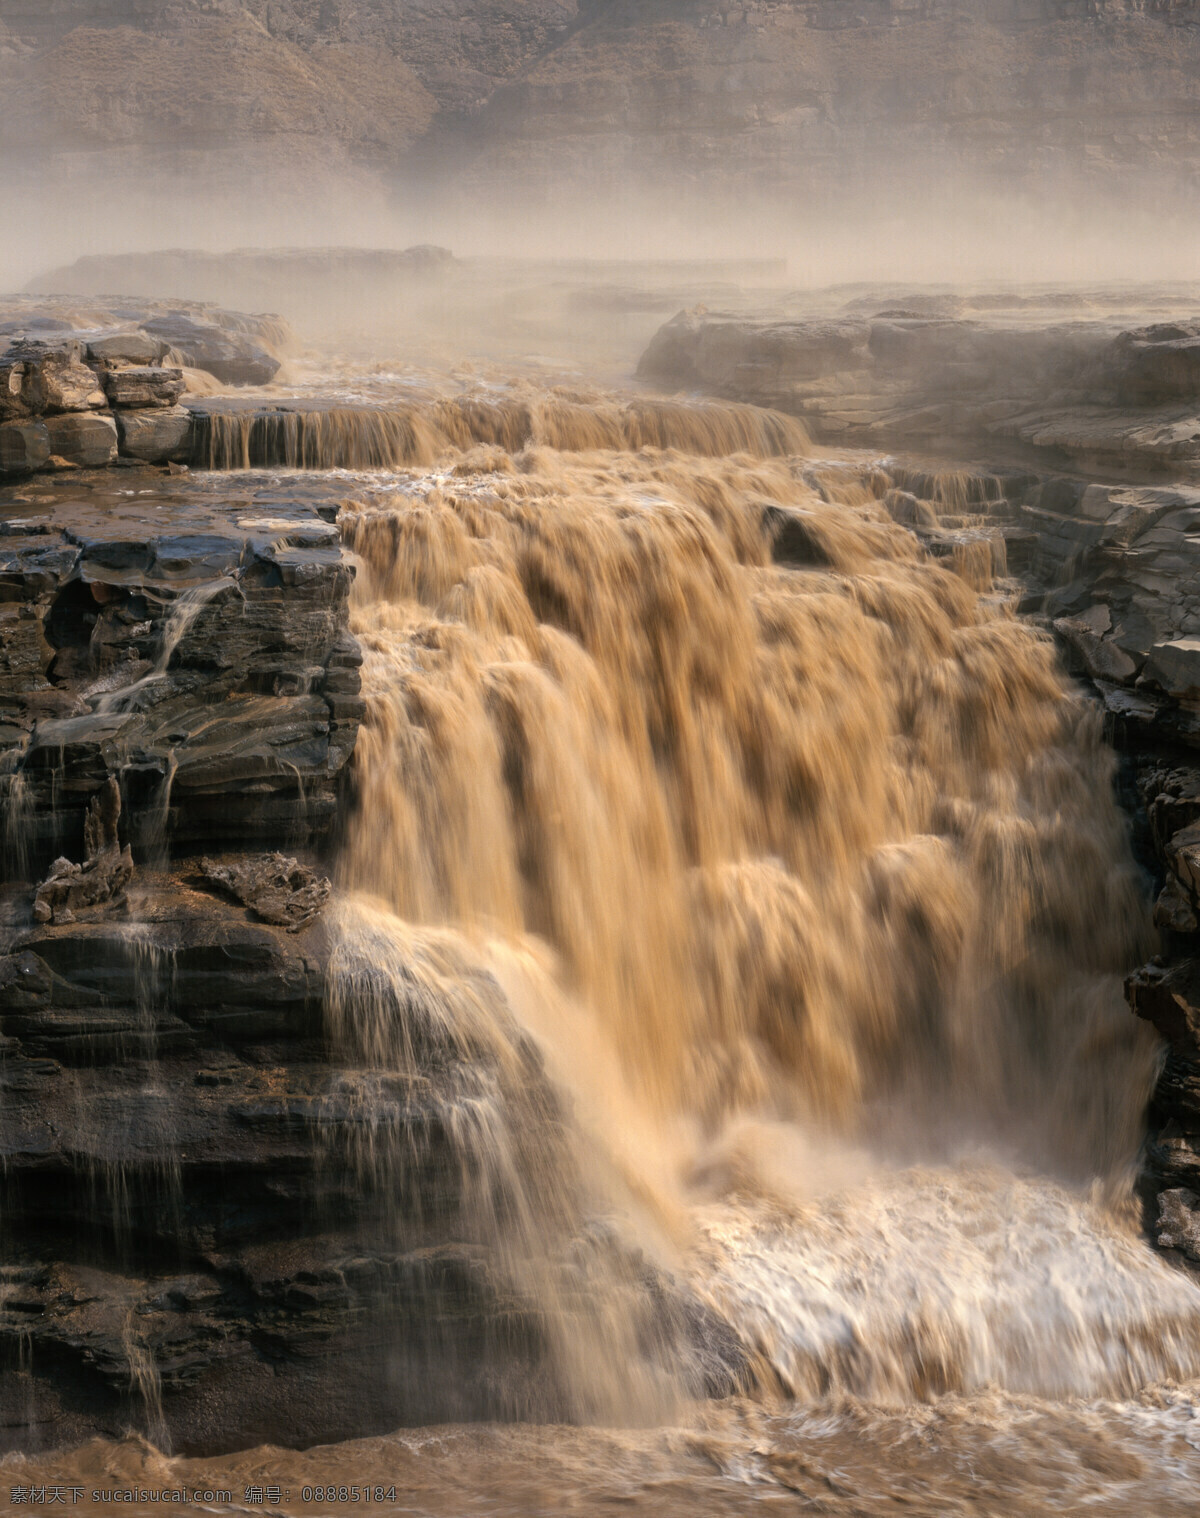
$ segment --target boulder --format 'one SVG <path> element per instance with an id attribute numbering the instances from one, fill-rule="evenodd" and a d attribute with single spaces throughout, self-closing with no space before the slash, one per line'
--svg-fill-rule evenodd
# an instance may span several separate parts
<path id="1" fill-rule="evenodd" d="M 204 858 L 200 866 L 205 878 L 251 908 L 261 920 L 297 932 L 315 920 L 327 903 L 331 889 L 330 880 L 317 874 L 294 858 L 277 853 L 240 859 L 227 865 Z"/>
<path id="2" fill-rule="evenodd" d="M 783 507 L 772 504 L 763 509 L 762 524 L 769 543 L 772 562 L 795 567 L 826 567 L 832 562 L 821 538 L 814 514 L 798 508 Z"/>
<path id="3" fill-rule="evenodd" d="M 280 369 L 280 361 L 245 336 L 214 325 L 203 325 L 183 316 L 167 316 L 143 322 L 143 330 L 167 343 L 185 366 L 205 370 L 224 383 L 234 385 L 259 385 L 268 383 Z"/>
<path id="4" fill-rule="evenodd" d="M 789 385 L 860 368 L 869 361 L 866 323 L 847 319 L 787 321 L 745 319 L 698 308 L 681 312 L 657 332 L 638 364 L 638 376 L 677 388 L 703 387 L 710 392 L 769 406 L 777 403 Z"/>
<path id="5" fill-rule="evenodd" d="M 106 402 L 94 371 L 81 362 L 82 344 L 75 339 L 55 339 L 47 341 L 25 340 L 11 346 L 4 359 L 6 390 L 9 397 L 13 397 L 18 369 L 20 373 L 20 400 L 27 412 L 35 414 L 47 412 L 80 412 L 104 407 Z"/>
<path id="6" fill-rule="evenodd" d="M 183 366 L 182 370 L 186 393 L 193 396 L 213 396 L 221 394 L 224 388 L 219 380 L 213 375 L 204 370 Z"/>
<path id="7" fill-rule="evenodd" d="M 1155 903 L 1153 915 L 1155 926 L 1182 934 L 1192 933 L 1197 930 L 1198 922 L 1189 894 L 1174 876 L 1169 875 Z"/>
<path id="8" fill-rule="evenodd" d="M 139 329 L 108 334 L 87 341 L 87 356 L 94 363 L 118 365 L 157 365 L 164 357 L 169 346 L 165 341 Z"/>
<path id="9" fill-rule="evenodd" d="M 111 414 L 93 414 L 68 413 L 44 418 L 49 442 L 49 452 L 82 467 L 102 467 L 110 464 L 117 455 L 118 444 L 116 424 Z"/>
<path id="10" fill-rule="evenodd" d="M 30 419 L 3 422 L 0 426 L 0 474 L 26 474 L 43 467 L 51 456 L 51 445 L 46 425 L 41 419 Z"/>
<path id="11" fill-rule="evenodd" d="M 1094 620 L 1085 616 L 1056 619 L 1053 624 L 1055 630 L 1063 637 L 1091 677 L 1105 679 L 1118 683 L 1129 681 L 1137 674 L 1137 664 L 1133 658 L 1094 625 Z M 1106 621 L 1109 613 L 1103 608 Z"/>
<path id="12" fill-rule="evenodd" d="M 938 523 L 937 513 L 931 503 L 921 500 L 911 492 L 893 488 L 886 492 L 882 504 L 893 520 L 903 525 L 912 526 L 937 527 Z"/>
<path id="13" fill-rule="evenodd" d="M 1164 852 L 1167 865 L 1194 905 L 1200 901 L 1200 821 L 1183 828 L 1176 832 L 1166 844 Z"/>
<path id="14" fill-rule="evenodd" d="M 1200 636 L 1191 635 L 1165 642 L 1156 643 L 1151 650 L 1144 673 L 1146 679 L 1176 699 L 1194 699 L 1200 695 Z"/>
<path id="15" fill-rule="evenodd" d="M 150 463 L 184 462 L 190 457 L 192 421 L 191 413 L 182 406 L 173 406 L 167 409 L 143 409 L 116 413 L 120 454 Z"/>
<path id="16" fill-rule="evenodd" d="M 115 367 L 104 372 L 102 379 L 104 389 L 112 406 L 126 409 L 174 407 L 186 388 L 182 370 L 178 368 L 148 367 Z"/>
<path id="17" fill-rule="evenodd" d="M 1191 401 L 1200 402 L 1200 320 L 1176 323 L 1163 323 L 1119 334 L 1106 357 L 1106 366 L 1113 372 L 1118 398 L 1130 404 L 1149 405 Z"/>
<path id="18" fill-rule="evenodd" d="M 0 359 L 0 421 L 27 417 L 30 413 L 30 407 L 24 396 L 25 363 L 23 359 L 10 348 Z"/>

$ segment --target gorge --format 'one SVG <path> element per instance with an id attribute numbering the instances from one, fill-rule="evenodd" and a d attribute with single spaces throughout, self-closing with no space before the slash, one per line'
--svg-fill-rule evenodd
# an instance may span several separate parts
<path id="1" fill-rule="evenodd" d="M 368 1479 L 448 1515 L 484 1489 L 507 1511 L 598 1510 L 616 1495 L 647 1512 L 737 1512 L 810 1500 L 821 1510 L 1041 1511 L 1184 1514 L 1193 1500 L 1200 1345 L 1194 826 L 1200 817 L 1193 551 L 1200 494 L 1186 432 L 1197 402 L 1187 291 L 1133 291 L 1015 323 L 977 294 L 955 314 L 930 292 L 817 293 L 781 319 L 760 287 L 656 326 L 664 287 L 728 284 L 698 268 L 644 274 L 642 387 L 583 383 L 552 358 L 456 371 L 383 365 L 193 294 L 23 296 L 8 302 L 10 429 L 114 415 L 107 459 L 3 456 L 4 959 L 0 960 L 4 1481 L 231 1492 L 278 1475 L 298 1513 L 303 1489 Z M 127 449 L 132 420 L 181 413 L 177 441 L 156 463 Z M 567 309 L 614 302 L 609 278 L 565 270 Z M 1006 424 L 1045 412 L 1062 423 L 1053 443 Z M 51 354 L 93 377 L 50 394 Z"/>
<path id="2" fill-rule="evenodd" d="M 362 1510 L 424 1518 L 795 1518 L 1196 1518 L 1200 1477 L 1200 8 L 1182 0 L 0 0 L 0 412 L 0 1508 L 334 1518 Z"/>

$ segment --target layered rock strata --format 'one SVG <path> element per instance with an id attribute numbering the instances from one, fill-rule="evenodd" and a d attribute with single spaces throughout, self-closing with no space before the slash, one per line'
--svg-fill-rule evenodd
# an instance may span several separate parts
<path id="1" fill-rule="evenodd" d="M 151 183 L 154 170 L 199 181 L 221 167 L 244 192 L 247 163 L 257 159 L 282 176 L 343 178 L 366 163 L 390 176 L 414 160 L 435 161 L 442 181 L 468 175 L 475 184 L 653 186 L 764 192 L 775 209 L 797 197 L 920 185 L 926 194 L 906 207 L 910 221 L 926 211 L 929 163 L 968 185 L 1056 187 L 1066 203 L 1080 189 L 1187 187 L 1200 158 L 1196 127 L 1197 34 L 1195 0 L 1111 0 L 1086 7 L 1067 0 L 873 0 L 850 8 L 841 0 L 441 0 L 437 3 L 354 5 L 347 0 L 250 0 L 236 8 L 190 0 L 153 7 L 130 0 L 79 0 L 47 7 L 28 0 L 0 3 L 0 86 L 9 105 L 0 124 L 0 149 L 39 163 L 69 154 L 71 163 L 111 165 L 115 146 L 136 189 Z"/>
<path id="2" fill-rule="evenodd" d="M 0 894 L 0 1140 L 4 1266 L 0 1278 L 0 1446 L 26 1448 L 134 1425 L 204 1443 L 228 1444 L 238 1423 L 278 1433 L 294 1417 L 312 1433 L 357 1427 L 371 1359 L 365 1302 L 406 1271 L 470 1275 L 469 1260 L 385 1260 L 344 1242 L 335 1269 L 327 1240 L 309 1238 L 320 1197 L 343 1223 L 363 1211 L 353 1175 L 325 1161 L 322 1135 L 337 1118 L 321 1023 L 328 936 L 319 922 L 329 888 L 293 859 L 257 871 L 237 852 L 197 866 L 188 851 L 285 843 L 311 851 L 327 845 L 361 710 L 357 648 L 346 627 L 350 576 L 333 529 L 306 500 L 267 491 L 208 499 L 191 479 L 164 485 L 152 500 L 61 475 L 35 491 L 0 491 L 0 690 L 6 887 Z M 212 885 L 212 875 L 267 889 L 269 920 Z M 63 853 L 35 897 L 32 885 L 52 853 Z M 152 864 L 171 855 L 184 861 L 168 874 Z M 343 1355 L 341 1381 L 324 1362 Z"/>
<path id="3" fill-rule="evenodd" d="M 1145 325 L 1122 324 L 1118 319 L 1029 323 L 1013 318 L 933 315 L 903 305 L 823 317 L 783 319 L 684 310 L 659 330 L 640 360 L 638 375 L 658 386 L 692 390 L 792 412 L 825 442 L 850 446 L 988 450 L 1048 467 L 1200 477 L 1200 321 L 1188 318 Z"/>
<path id="4" fill-rule="evenodd" d="M 125 919 L 42 927 L 24 920 L 24 903 L 7 891 L 0 974 L 4 1262 L 0 1287 L 0 1448 L 50 1446 L 133 1426 L 177 1447 L 199 1451 L 281 1440 L 302 1444 L 380 1432 L 405 1422 L 462 1418 L 503 1405 L 504 1389 L 485 1384 L 498 1362 L 536 1357 L 538 1323 L 501 1294 L 483 1248 L 446 1243 L 444 1220 L 457 1206 L 464 1173 L 449 1130 L 458 1086 L 479 1080 L 445 1050 L 426 1075 L 391 1077 L 385 1107 L 408 1158 L 397 1191 L 380 1193 L 364 1177 L 353 1139 L 380 1096 L 330 1053 L 324 1015 L 331 933 L 321 917 L 289 933 L 207 887 L 204 873 L 185 864 L 168 874 L 141 871 Z M 406 1218 L 402 1245 L 389 1225 L 398 1209 Z"/>
<path id="5" fill-rule="evenodd" d="M 49 469 L 102 467 L 124 458 L 153 463 L 182 462 L 190 453 L 191 413 L 178 404 L 189 388 L 189 375 L 200 370 L 221 385 L 263 385 L 277 374 L 281 362 L 263 343 L 279 349 L 287 345 L 288 329 L 278 318 L 256 318 L 196 305 L 184 310 L 149 307 L 88 310 L 64 300 L 39 302 L 12 299 L 0 303 L 0 380 L 0 476 L 19 476 Z"/>
<path id="6" fill-rule="evenodd" d="M 11 490 L 0 502 L 0 738 L 6 749 L 0 781 L 7 807 L 7 842 L 12 862 L 78 850 L 87 805 L 112 774 L 120 775 L 128 836 L 137 847 L 162 834 L 177 844 L 260 841 L 312 848 L 328 837 L 334 825 L 337 793 L 361 715 L 355 646 L 346 629 L 350 575 L 333 528 L 301 497 L 266 488 L 206 495 L 201 483 L 182 478 L 148 498 L 99 482 L 59 475 L 35 491 Z"/>

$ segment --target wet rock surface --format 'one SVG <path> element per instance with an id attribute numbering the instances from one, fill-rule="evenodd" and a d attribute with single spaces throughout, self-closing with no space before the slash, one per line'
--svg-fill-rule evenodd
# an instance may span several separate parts
<path id="1" fill-rule="evenodd" d="M 65 298 L 0 297 L 0 352 L 0 479 L 60 467 L 102 468 L 121 456 L 153 463 L 182 461 L 190 455 L 191 415 L 178 404 L 199 372 L 217 387 L 267 384 L 280 370 L 280 355 L 291 341 L 290 331 L 279 317 L 247 315 L 195 302 L 170 303 L 153 301 L 85 304 Z"/>
<path id="2" fill-rule="evenodd" d="M 201 869 L 206 879 L 252 909 L 257 918 L 297 933 L 317 918 L 329 901 L 331 882 L 293 858 L 277 854 L 241 859 L 225 863 L 206 858 L 201 861 Z"/>
<path id="3" fill-rule="evenodd" d="M 331 835 L 337 796 L 363 708 L 357 693 L 357 649 L 346 628 L 351 575 L 332 528 L 303 494 L 265 485 L 216 493 L 191 476 L 119 488 L 106 476 L 80 474 L 49 479 L 38 491 L 0 490 L 0 560 L 5 599 L 0 605 L 0 740 L 6 745 L 4 788 L 10 856 L 47 860 L 59 853 L 77 858 L 88 804 L 114 773 L 121 775 L 127 833 L 136 850 L 164 837 L 188 847 L 253 843 L 309 847 Z"/>
<path id="4" fill-rule="evenodd" d="M 502 1099 L 518 1114 L 513 1162 L 531 1168 L 563 1121 L 535 1047 L 519 1031 L 498 983 L 483 975 L 468 988 L 512 1041 L 511 1066 L 456 1026 L 413 975 L 387 986 L 368 957 L 353 973 L 411 1045 L 412 1058 L 366 1064 L 330 1009 L 345 1003 L 343 923 L 325 871 L 359 719 L 361 653 L 346 624 L 350 571 L 331 521 L 337 502 L 318 479 L 162 475 L 133 470 L 48 477 L 0 491 L 0 792 L 6 864 L 0 914 L 0 1450 L 51 1448 L 135 1426 L 180 1450 L 222 1450 L 274 1440 L 307 1445 L 434 1419 L 552 1415 L 564 1395 L 549 1367 L 546 1324 L 476 1225 L 479 1177 L 465 1139 Z M 724 1322 L 639 1261 L 637 1302 L 647 1338 L 678 1346 L 699 1391 L 731 1392 L 746 1374 L 745 1348 Z M 568 1263 L 586 1293 L 587 1266 Z M 611 1248 L 600 1235 L 572 1248 Z"/>
<path id="5" fill-rule="evenodd" d="M 120 786 L 116 776 L 110 776 L 104 787 L 92 798 L 84 824 L 84 860 L 79 864 L 61 857 L 55 861 L 50 873 L 36 890 L 33 911 L 35 922 L 63 925 L 90 911 L 125 904 L 125 888 L 133 877 L 134 867 L 129 844 L 121 848 L 118 832 L 121 804 Z"/>
<path id="6" fill-rule="evenodd" d="M 0 1447 L 53 1445 L 135 1424 L 209 1448 L 296 1430 L 312 1439 L 357 1427 L 371 1379 L 386 1380 L 376 1322 L 404 1317 L 432 1281 L 448 1300 L 445 1321 L 427 1327 L 465 1356 L 488 1289 L 486 1270 L 463 1251 L 427 1252 L 423 1236 L 404 1257 L 380 1244 L 378 1198 L 364 1198 L 350 1143 L 331 1142 L 360 1109 L 354 1075 L 331 1064 L 322 1015 L 330 935 L 318 922 L 329 882 L 307 862 L 227 854 L 205 874 L 190 849 L 285 843 L 310 850 L 327 842 L 358 721 L 358 650 L 346 627 L 350 577 L 324 502 L 273 485 L 206 494 L 201 483 L 130 472 L 119 489 L 111 476 L 82 473 L 0 492 L 0 758 L 6 881 L 0 897 L 0 1227 L 5 1259 L 0 1295 Z M 450 1188 L 436 1108 L 422 1082 L 396 1079 L 397 1112 L 427 1156 L 411 1184 L 430 1206 Z M 380 1427 L 403 1417 L 416 1375 L 382 1397 Z M 336 715 L 323 691 L 335 671 Z M 152 864 L 171 855 L 180 861 L 168 874 Z M 448 1376 L 446 1413 L 460 1407 Z"/>
<path id="7" fill-rule="evenodd" d="M 331 1037 L 328 1011 L 339 924 L 324 873 L 363 703 L 346 608 L 350 582 L 329 484 L 293 478 L 164 477 L 133 470 L 44 477 L 0 490 L 0 792 L 11 881 L 0 911 L 0 1221 L 8 1254 L 0 1288 L 0 1398 L 22 1410 L 0 1441 L 48 1446 L 137 1423 L 194 1450 L 281 1439 L 303 1444 L 416 1421 L 541 1412 L 557 1404 L 543 1373 L 544 1325 L 503 1278 L 482 1241 L 445 1227 L 465 1172 L 452 1135 L 495 1072 L 485 1059 L 430 1036 L 414 1072 L 367 1076 Z M 951 471 L 914 460 L 836 467 L 797 458 L 795 467 L 819 494 L 866 481 L 879 509 L 977 586 L 1040 618 L 1100 697 L 1137 789 L 1143 859 L 1159 877 L 1165 959 L 1130 985 L 1133 1004 L 1173 1045 L 1155 1095 L 1144 1193 L 1151 1236 L 1190 1261 L 1200 1186 L 1195 992 L 1187 968 L 1200 918 L 1200 697 L 1191 670 L 1200 614 L 1193 578 L 1200 491 L 1188 484 L 1102 483 L 1043 464 Z M 700 1388 L 735 1391 L 745 1352 L 734 1334 L 662 1285 L 650 1334 L 675 1335 L 691 1347 Z M 775 562 L 802 572 L 828 564 L 827 551 L 804 511 L 763 504 Z M 52 869 L 39 914 L 36 885 L 55 854 L 114 866 L 112 893 L 74 899 L 87 865 Z M 381 1142 L 380 1115 L 405 1156 L 388 1189 L 364 1184 L 363 1148 Z M 557 1116 L 532 1052 L 521 1076 L 542 1137 Z M 129 409 L 120 430 L 180 420 L 172 406 Z M 859 341 L 841 330 L 817 344 L 834 364 Z M 138 873 L 118 880 L 131 842 Z"/>
<path id="8" fill-rule="evenodd" d="M 51 1447 L 137 1425 L 178 1449 L 203 1452 L 283 1439 L 300 1446 L 424 1421 L 472 1418 L 516 1409 L 546 1417 L 558 1393 L 546 1368 L 544 1327 L 530 1303 L 513 1294 L 488 1247 L 455 1222 L 469 1177 L 455 1129 L 497 1076 L 487 1054 L 430 1033 L 418 1073 L 371 1074 L 355 1067 L 330 1039 L 326 1008 L 337 929 L 323 917 L 283 928 L 209 890 L 210 863 L 139 873 L 126 920 L 48 925 L 31 921 L 25 891 L 0 892 L 0 1185 L 6 1259 L 0 1277 L 0 1400 L 18 1419 L 0 1421 L 0 1450 Z M 663 1288 L 653 1293 L 658 1330 L 689 1344 L 700 1382 L 723 1394 L 736 1386 L 745 1351 L 720 1319 Z M 523 1052 L 523 1100 L 543 1142 L 556 1109 L 534 1050 Z M 362 1144 L 396 1148 L 393 1166 L 368 1165 Z"/>
<path id="9" fill-rule="evenodd" d="M 452 1417 L 470 1413 L 483 1333 L 498 1322 L 487 1260 L 468 1246 L 438 1246 L 436 1220 L 453 1201 L 457 1169 L 444 1130 L 446 1096 L 423 1079 L 395 1077 L 392 1099 L 414 1159 L 407 1175 L 410 1247 L 398 1252 L 382 1225 L 392 1199 L 368 1194 L 345 1136 L 361 1115 L 360 1077 L 331 1060 L 321 1015 L 330 939 L 320 925 L 285 932 L 206 892 L 198 870 L 142 875 L 128 921 L 42 925 L 24 920 L 25 903 L 6 892 L 0 942 L 0 1109 L 5 1263 L 0 1285 L 0 1402 L 18 1421 L 0 1425 L 0 1447 L 31 1448 L 146 1423 L 149 1391 L 152 1428 L 190 1449 L 226 1447 L 280 1437 L 287 1427 L 300 1440 L 345 1436 L 368 1423 L 380 1430 L 433 1407 Z M 431 1339 L 444 1357 L 444 1383 L 417 1377 Z M 536 1343 L 536 1326 L 513 1319 L 502 1330 Z"/>

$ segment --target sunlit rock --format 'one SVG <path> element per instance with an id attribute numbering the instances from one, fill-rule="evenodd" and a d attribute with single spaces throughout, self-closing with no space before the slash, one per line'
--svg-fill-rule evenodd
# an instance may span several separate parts
<path id="1" fill-rule="evenodd" d="M 116 424 L 111 414 L 81 413 L 66 413 L 44 418 L 50 452 L 82 467 L 102 467 L 112 462 L 117 455 L 118 443 Z"/>
<path id="2" fill-rule="evenodd" d="M 171 405 L 166 409 L 148 409 L 118 411 L 115 416 L 121 454 L 149 463 L 186 462 L 190 456 L 190 441 L 192 430 L 192 413 L 183 407 Z"/>
<path id="3" fill-rule="evenodd" d="M 20 400 L 29 413 L 64 412 L 79 412 L 105 407 L 106 401 L 94 371 L 82 362 L 83 344 L 74 338 L 21 341 L 10 348 L 0 364 L 0 394 L 13 395 L 16 372 L 20 369 Z"/>
<path id="4" fill-rule="evenodd" d="M 173 407 L 186 389 L 181 368 L 149 367 L 122 367 L 106 370 L 102 376 L 103 388 L 113 408 L 129 409 Z"/>

